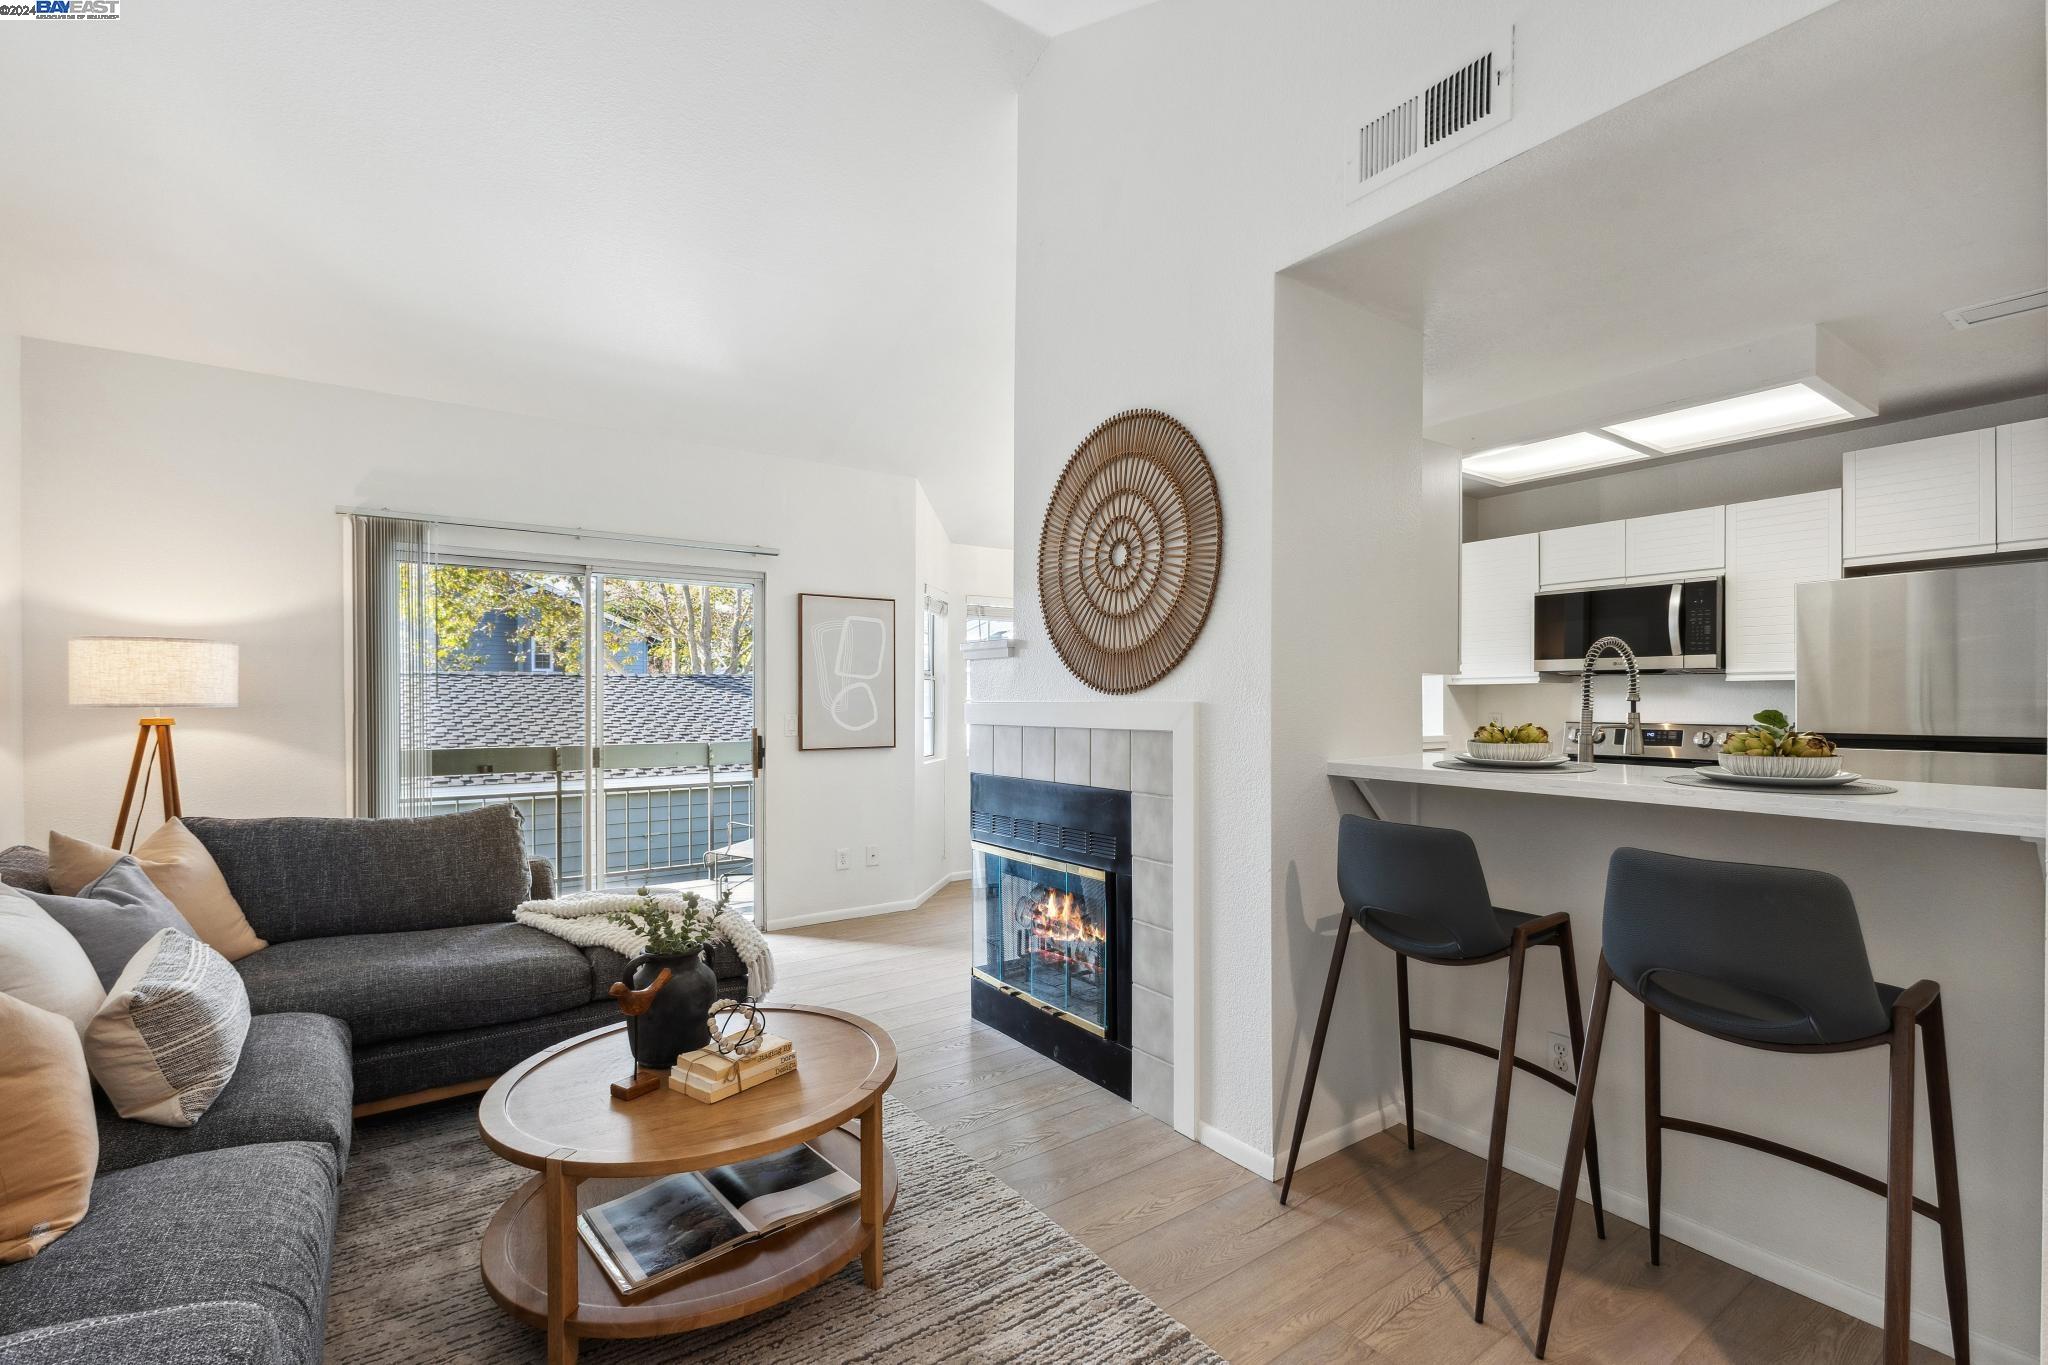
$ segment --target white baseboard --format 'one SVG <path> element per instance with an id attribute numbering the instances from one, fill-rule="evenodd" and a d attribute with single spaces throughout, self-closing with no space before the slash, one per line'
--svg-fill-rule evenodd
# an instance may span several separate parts
<path id="1" fill-rule="evenodd" d="M 1847 1282 L 1819 1268 L 1797 1262 L 1725 1232 L 1665 1210 L 1662 1219 L 1663 1235 L 1872 1325 L 1882 1325 L 1882 1303 L 1878 1294 Z M 1484 1154 L 1489 1135 L 1424 1111 L 1417 1111 L 1417 1130 L 1476 1154 Z M 1561 1163 L 1510 1144 L 1503 1155 L 1506 1168 L 1555 1189 L 1561 1173 Z M 1973 1358 L 1996 1365 L 2038 1365 L 2040 1358 L 2032 1351 L 1971 1332 Z M 1946 1318 L 1915 1310 L 1910 1321 L 1913 1340 L 1941 1352 L 1949 1352 L 1952 1338 Z M 1609 1186 L 1603 1190 L 1605 1208 L 1639 1224 L 1647 1224 L 1647 1205 L 1642 1197 Z M 1883 1204 L 1873 1202 L 1873 1236 L 1877 1236 Z M 1589 1202 L 1586 1181 L 1582 1173 L 1580 1198 Z M 1308 1159 L 1306 1142 L 1302 1161 Z"/>
<path id="2" fill-rule="evenodd" d="M 913 898 L 853 907 L 845 907 L 788 916 L 770 914 L 768 932 L 776 932 L 819 924 L 902 912 L 919 908 L 948 885 L 969 879 L 971 872 L 956 871 L 943 876 Z"/>
<path id="3" fill-rule="evenodd" d="M 1364 1111 L 1323 1132 L 1305 1137 L 1297 1164 L 1297 1171 L 1384 1130 L 1391 1120 L 1387 1111 L 1377 1108 Z M 1204 1123 L 1199 1127 L 1199 1140 L 1205 1146 L 1267 1181 L 1278 1181 L 1285 1170 L 1285 1152 L 1269 1155 L 1210 1124 Z"/>
<path id="4" fill-rule="evenodd" d="M 1265 1180 L 1273 1180 L 1274 1161 L 1270 1155 L 1207 1122 L 1198 1124 L 1197 1136 L 1201 1144 Z"/>

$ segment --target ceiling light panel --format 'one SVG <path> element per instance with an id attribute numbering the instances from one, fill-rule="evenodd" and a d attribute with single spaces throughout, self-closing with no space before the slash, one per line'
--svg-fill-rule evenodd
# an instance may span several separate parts
<path id="1" fill-rule="evenodd" d="M 1647 417 L 1605 426 L 1605 430 L 1630 442 L 1667 454 L 1749 440 L 1862 417 L 1805 382 L 1798 382 L 1725 399 L 1698 404 Z"/>
<path id="2" fill-rule="evenodd" d="M 1578 432 L 1541 441 L 1486 450 L 1465 457 L 1461 463 L 1465 473 L 1490 484 L 1505 485 L 1570 474 L 1647 458 L 1643 452 L 1593 432 Z"/>

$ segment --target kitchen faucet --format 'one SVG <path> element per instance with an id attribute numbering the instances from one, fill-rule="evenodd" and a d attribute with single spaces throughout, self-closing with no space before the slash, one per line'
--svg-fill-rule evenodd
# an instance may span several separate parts
<path id="1" fill-rule="evenodd" d="M 1586 653 L 1581 679 L 1582 701 L 1578 730 L 1577 761 L 1589 763 L 1594 760 L 1595 730 L 1593 715 L 1592 689 L 1596 660 L 1605 652 L 1615 652 L 1622 658 L 1627 666 L 1629 681 L 1628 699 L 1629 708 L 1623 752 L 1629 756 L 1640 756 L 1643 752 L 1642 730 L 1639 711 L 1640 693 L 1640 674 L 1635 656 L 1626 642 L 1615 636 L 1604 636 L 1594 642 Z"/>

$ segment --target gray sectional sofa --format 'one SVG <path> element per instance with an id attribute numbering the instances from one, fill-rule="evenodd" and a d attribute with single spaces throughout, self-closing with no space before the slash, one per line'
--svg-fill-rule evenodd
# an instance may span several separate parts
<path id="1" fill-rule="evenodd" d="M 255 1015 L 234 1078 L 195 1127 L 180 1130 L 119 1119 L 100 1101 L 101 1160 L 87 1219 L 32 1259 L 0 1267 L 0 1365 L 318 1362 L 321 1356 L 328 1270 L 355 1106 L 379 1107 L 484 1081 L 545 1046 L 619 1018 L 608 992 L 626 961 L 608 949 L 582 949 L 510 920 L 517 902 L 553 895 L 549 865 L 526 860 L 516 811 L 504 805 L 415 820 L 366 821 L 292 817 L 240 820 L 187 817 L 186 823 L 214 857 L 253 928 L 270 946 L 237 962 Z M 42 852 L 17 847 L 0 854 L 0 881 L 47 891 Z M 745 994 L 744 966 L 720 944 L 710 958 L 726 994 Z"/>

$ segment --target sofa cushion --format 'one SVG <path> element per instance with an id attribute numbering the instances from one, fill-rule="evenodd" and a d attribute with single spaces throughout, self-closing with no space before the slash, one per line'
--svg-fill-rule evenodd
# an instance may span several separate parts
<path id="1" fill-rule="evenodd" d="M 44 1329 L 91 1319 L 201 1305 L 247 1320 L 234 1304 L 250 1305 L 274 1321 L 283 1351 L 254 1358 L 316 1361 L 321 1355 L 327 1273 L 335 1224 L 339 1157 L 323 1143 L 271 1143 L 179 1156 L 103 1175 L 95 1184 L 92 1208 L 84 1220 L 33 1259 L 0 1269 L 0 1318 L 9 1348 Z M 169 1349 L 182 1332 L 140 1357 L 115 1355 L 106 1360 L 144 1359 L 166 1363 L 215 1359 L 209 1354 L 178 1354 Z M 24 1349 L 17 1359 L 42 1359 Z"/>
<path id="2" fill-rule="evenodd" d="M 179 1155 L 267 1142 L 306 1141 L 325 1143 L 345 1162 L 351 1137 L 352 1073 L 348 1028 L 337 1019 L 318 1014 L 282 1013 L 252 1017 L 237 1070 L 198 1124 L 188 1128 L 173 1128 L 118 1118 L 103 1098 L 98 1105 L 99 1167 L 101 1174 Z"/>
<path id="3" fill-rule="evenodd" d="M 355 1048 L 353 1056 L 355 1102 L 367 1103 L 421 1091 L 493 1079 L 539 1051 L 561 1041 L 621 1021 L 616 1003 L 609 998 L 533 1019 L 394 1040 Z M 622 1072 L 629 1062 L 623 1034 L 616 1045 Z"/>
<path id="4" fill-rule="evenodd" d="M 27 894 L 11 888 L 0 888 L 0 992 L 65 1017 L 82 1034 L 105 999 L 105 992 L 91 962 L 75 938 Z"/>
<path id="5" fill-rule="evenodd" d="M 180 820 L 172 818 L 126 855 L 133 858 L 148 879 L 193 927 L 194 935 L 232 961 L 267 946 L 251 930 L 212 857 Z M 113 867 L 124 856 L 119 850 L 50 831 L 49 880 L 61 896 L 84 895 L 83 888 Z"/>
<path id="6" fill-rule="evenodd" d="M 170 929 L 197 938 L 190 924 L 171 902 L 146 876 L 136 858 L 119 854 L 109 867 L 74 891 L 45 893 L 20 891 L 66 928 L 85 951 L 104 989 L 110 989 L 139 950 L 161 930 Z"/>
<path id="7" fill-rule="evenodd" d="M 582 952 L 571 944 L 523 925 L 508 923 L 279 942 L 234 964 L 247 987 L 255 1012 L 321 1012 L 345 1021 L 358 1048 L 393 1039 L 535 1018 L 591 1000 L 591 967 Z"/>
<path id="8" fill-rule="evenodd" d="M 48 859 L 44 851 L 27 845 L 16 845 L 0 851 L 0 884 L 28 890 L 46 892 L 52 889 L 48 879 Z"/>
<path id="9" fill-rule="evenodd" d="M 114 1362 L 146 1361 L 174 1365 L 304 1365 L 284 1335 L 284 1326 L 270 1312 L 247 1302 L 207 1302 L 92 1316 L 0 1336 L 0 1365 L 110 1365 Z"/>
<path id="10" fill-rule="evenodd" d="M 91 1086 L 78 1033 L 69 1019 L 0 993 L 0 1131 L 0 1263 L 30 1258 L 76 1225 L 88 1213 L 98 1152 Z"/>
<path id="11" fill-rule="evenodd" d="M 93 1076 L 122 1117 L 187 1128 L 200 1119 L 234 1075 L 251 1019 L 249 995 L 231 964 L 199 940 L 172 928 L 159 931 L 131 960 L 84 1034 L 85 1054 Z"/>
<path id="12" fill-rule="evenodd" d="M 530 895 L 531 881 L 518 811 L 509 805 L 496 804 L 465 812 L 429 817 L 367 820 L 311 817 L 247 819 L 184 817 L 184 823 L 213 857 L 254 932 L 272 944 L 323 936 L 401 932 L 509 920 L 514 907 Z"/>

